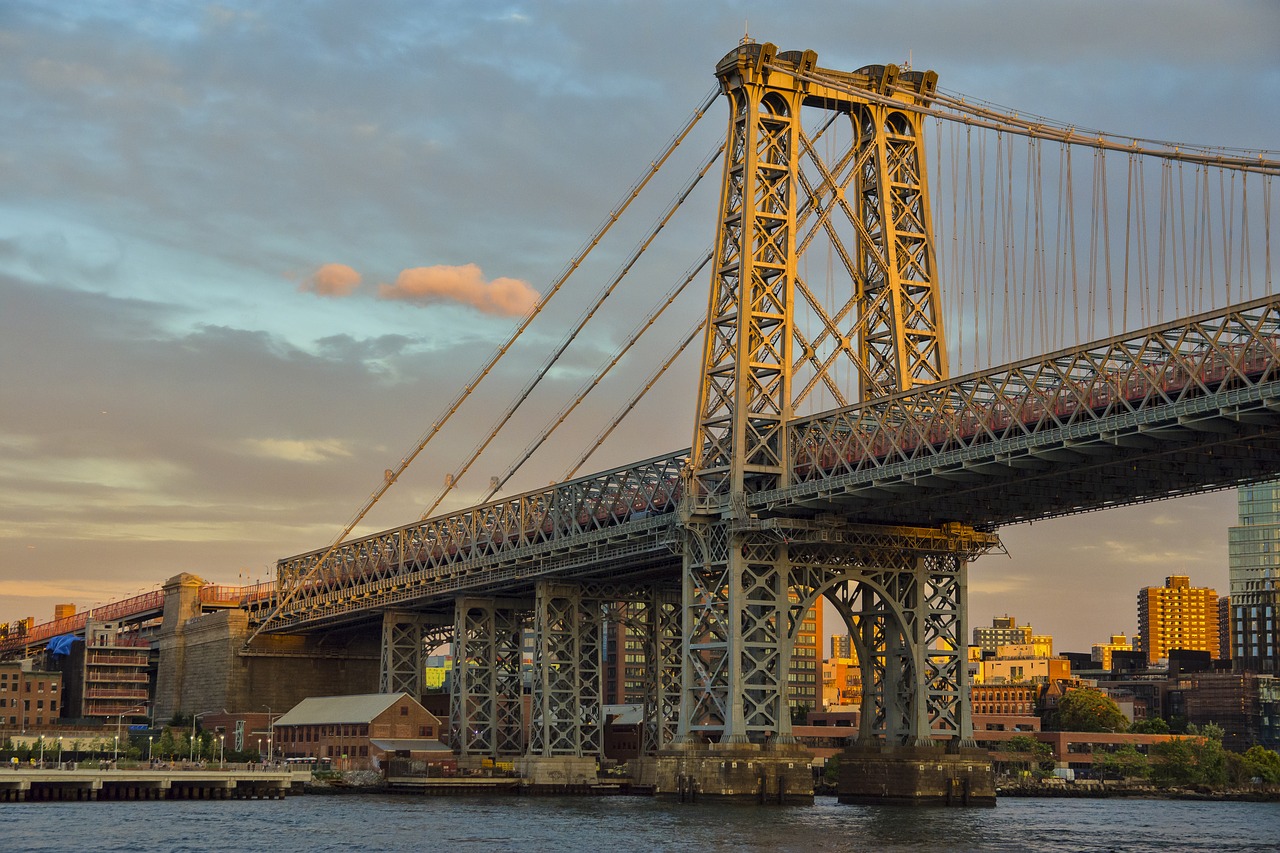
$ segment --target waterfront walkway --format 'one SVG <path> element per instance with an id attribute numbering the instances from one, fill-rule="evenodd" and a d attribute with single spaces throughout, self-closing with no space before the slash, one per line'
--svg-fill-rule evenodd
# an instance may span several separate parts
<path id="1" fill-rule="evenodd" d="M 0 773 L 0 802 L 82 800 L 168 800 L 191 799 L 280 799 L 292 792 L 310 778 L 310 771 L 259 771 L 204 769 L 196 770 L 152 769 L 120 770 L 77 769 L 73 770 L 23 770 Z"/>

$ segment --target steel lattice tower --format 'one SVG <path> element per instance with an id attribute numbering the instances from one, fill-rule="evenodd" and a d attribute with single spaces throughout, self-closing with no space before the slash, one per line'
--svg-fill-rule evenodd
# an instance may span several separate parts
<path id="1" fill-rule="evenodd" d="M 964 680 L 952 633 L 962 626 L 963 557 L 926 558 L 916 535 L 879 531 L 872 546 L 835 517 L 821 520 L 826 533 L 813 533 L 810 519 L 761 518 L 747 512 L 747 495 L 790 486 L 787 425 L 815 388 L 828 388 L 843 402 L 833 365 L 850 362 L 863 400 L 945 379 L 947 368 L 931 235 L 921 117 L 904 107 L 929 100 L 937 75 L 873 66 L 851 74 L 818 69 L 814 51 L 779 53 L 772 44 L 744 43 L 720 62 L 716 71 L 730 104 L 729 124 L 696 426 L 685 507 L 682 732 L 687 740 L 718 736 L 720 743 L 790 742 L 787 672 L 799 615 L 816 599 L 861 582 L 860 604 L 844 612 L 878 637 L 862 656 L 879 693 L 864 710 L 865 726 L 876 720 L 877 734 L 905 744 L 926 737 L 931 717 L 943 716 L 958 735 L 967 720 L 958 691 Z M 823 305 L 797 273 L 797 258 L 816 235 L 823 235 L 841 258 L 849 278 L 843 304 Z M 800 120 L 804 106 L 849 119 L 854 143 L 833 162 L 824 161 Z M 902 651 L 926 637 L 950 646 L 941 676 L 924 653 Z M 902 615 L 931 610 L 948 612 L 946 628 Z M 820 328 L 804 332 L 796 326 L 797 297 Z M 906 695 L 929 692 L 924 673 L 946 688 L 927 700 Z M 849 543 L 845 548 L 820 545 L 830 534 Z M 912 583 L 883 580 L 904 572 Z"/>

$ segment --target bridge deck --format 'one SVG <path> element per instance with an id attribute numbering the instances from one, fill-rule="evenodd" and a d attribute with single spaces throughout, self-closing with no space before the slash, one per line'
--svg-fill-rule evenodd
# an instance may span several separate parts
<path id="1" fill-rule="evenodd" d="M 932 525 L 957 521 L 983 528 L 1223 488 L 1273 477 L 1280 469 L 1280 296 L 1275 296 L 862 404 L 798 420 L 789 427 L 792 486 L 748 496 L 748 507 L 762 517 L 838 514 L 846 520 L 869 523 Z M 632 579 L 665 575 L 676 582 L 678 525 L 675 510 L 683 497 L 681 473 L 689 451 L 679 452 L 344 543 L 325 566 L 313 571 L 320 550 L 285 559 L 278 566 L 283 591 L 297 586 L 296 595 L 269 626 L 275 631 L 367 619 L 389 605 L 446 609 L 459 593 L 525 594 L 539 576 Z"/>

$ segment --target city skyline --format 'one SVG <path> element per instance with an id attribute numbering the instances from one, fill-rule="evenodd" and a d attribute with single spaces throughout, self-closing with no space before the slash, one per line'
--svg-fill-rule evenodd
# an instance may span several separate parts
<path id="1" fill-rule="evenodd" d="M 504 338 L 713 85 L 713 64 L 747 32 L 786 49 L 815 49 L 826 68 L 909 61 L 938 71 L 942 88 L 1072 123 L 1153 138 L 1254 148 L 1275 146 L 1280 117 L 1252 105 L 1277 102 L 1280 68 L 1271 40 L 1280 11 L 1265 2 L 1211 8 L 1195 3 L 914 4 L 852 11 L 846 3 L 752 4 L 509 4 L 498 11 L 441 4 L 315 5 L 294 9 L 237 4 L 148 7 L 13 2 L 0 13 L 0 105 L 8 129 L 0 145 L 0 370 L 0 620 L 51 618 L 55 602 L 87 606 L 127 596 L 185 570 L 225 585 L 267 579 L 277 558 L 323 546 Z M 1137 625 L 1133 593 L 1174 573 L 1227 593 L 1227 527 L 1235 523 L 1235 494 L 1226 492 L 1009 528 L 1002 533 L 1011 556 L 988 555 L 970 569 L 970 626 L 1008 612 L 1076 650 Z M 655 296 L 669 288 L 712 234 L 711 197 L 679 223 L 670 259 L 656 259 L 621 296 L 624 317 L 591 334 L 548 378 L 531 411 L 462 484 L 449 508 L 471 503 L 621 339 Z M 553 310 L 385 500 L 362 531 L 415 519 L 581 307 L 582 298 Z M 697 354 L 690 354 L 587 468 L 595 470 L 689 445 Z M 511 486 L 518 491 L 556 479 L 648 371 L 631 364 Z M 574 283 L 588 294 L 615 270 L 638 236 L 606 244 Z M 667 338 L 646 351 L 663 354 L 705 303 L 705 274 Z M 724 132 L 722 102 L 699 127 L 697 157 Z"/>

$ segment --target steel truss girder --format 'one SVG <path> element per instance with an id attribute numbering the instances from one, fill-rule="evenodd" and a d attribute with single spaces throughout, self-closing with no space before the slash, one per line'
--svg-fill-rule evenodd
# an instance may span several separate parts
<path id="1" fill-rule="evenodd" d="M 742 513 L 834 510 L 870 521 L 913 520 L 930 523 L 955 518 L 988 526 L 1262 480 L 1274 475 L 1280 452 L 1280 298 L 1273 296 L 892 397 L 792 422 L 792 487 L 748 496 Z M 402 563 L 399 556 L 408 540 L 446 536 L 448 518 L 505 517 L 493 507 L 503 503 L 517 516 L 537 503 L 527 495 L 349 542 L 340 549 L 337 565 L 350 567 L 314 580 L 270 630 L 295 630 L 460 594 L 469 590 L 509 588 L 539 574 L 585 570 L 592 566 L 659 550 L 674 526 L 675 514 L 637 510 L 635 520 L 607 514 L 592 527 L 559 527 L 536 543 L 509 542 L 500 549 L 476 555 L 462 547 L 438 562 Z M 651 484 L 647 506 L 668 510 L 679 492 L 678 473 L 690 458 L 684 451 L 550 489 L 570 508 L 628 482 Z M 309 566 L 304 555 L 280 562 L 284 581 Z M 982 497 L 994 490 L 1010 495 L 1006 483 L 1017 484 L 1017 507 Z M 1174 474 L 1159 477 L 1137 462 L 1149 458 Z M 1083 462 L 1054 463 L 1045 453 L 1075 453 Z M 1216 431 L 1226 425 L 1240 431 L 1237 439 Z M 254 599 L 269 610 L 274 598 Z M 1043 468 L 1028 477 L 1028 464 Z M 1040 493 L 1027 491 L 1043 479 Z"/>
<path id="2" fill-rule="evenodd" d="M 752 496 L 751 504 L 777 508 L 843 490 L 890 487 L 900 480 L 920 497 L 932 490 L 958 491 L 952 483 L 973 483 L 1013 465 L 1025 470 L 1048 469 L 1057 461 L 1110 464 L 1108 457 L 1134 457 L 1147 450 L 1152 456 L 1186 445 L 1229 445 L 1235 436 L 1244 441 L 1280 424 L 1271 402 L 1280 379 L 1280 298 L 1274 295 L 1243 304 L 885 398 L 877 401 L 794 421 L 791 426 L 793 488 Z M 965 520 L 983 524 L 1006 523 L 1018 517 L 982 518 L 971 515 Z M 1193 491 L 1216 484 L 1194 477 Z M 1150 494 L 1177 493 L 1172 482 Z M 910 510 L 898 510 L 900 517 L 911 517 Z M 1230 476 L 1219 485 L 1235 485 Z"/>
<path id="3" fill-rule="evenodd" d="M 521 494 L 456 513 L 433 518 L 343 543 L 320 569 L 308 575 L 323 550 L 280 560 L 277 567 L 277 596 L 258 605 L 259 618 L 264 618 L 276 600 L 299 587 L 268 629 L 298 627 L 319 616 L 341 612 L 372 611 L 403 600 L 401 592 L 411 585 L 435 585 L 442 591 L 463 591 L 478 571 L 528 565 L 549 559 L 602 535 L 625 534 L 633 526 L 642 538 L 661 516 L 675 511 L 681 496 L 680 472 L 687 462 L 688 452 L 680 452 L 562 483 L 547 489 Z"/>
<path id="4" fill-rule="evenodd" d="M 450 745 L 458 757 L 508 757 L 523 755 L 521 661 L 523 628 L 527 617 L 528 603 L 511 600 L 473 597 L 455 601 L 455 640 L 450 703 Z"/>

